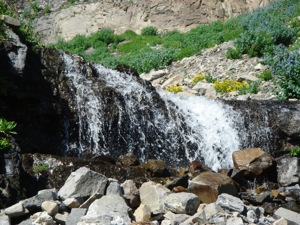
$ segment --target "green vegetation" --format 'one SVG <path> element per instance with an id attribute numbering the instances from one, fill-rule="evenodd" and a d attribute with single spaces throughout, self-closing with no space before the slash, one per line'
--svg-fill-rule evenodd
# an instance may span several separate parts
<path id="1" fill-rule="evenodd" d="M 300 148 L 298 145 L 297 147 L 291 150 L 290 153 L 291 156 L 296 157 L 300 155 Z"/>
<path id="2" fill-rule="evenodd" d="M 172 62 L 199 53 L 204 49 L 232 39 L 242 31 L 237 25 L 238 19 L 236 18 L 228 21 L 227 23 L 215 22 L 209 25 L 201 25 L 187 33 L 182 33 L 178 31 L 160 32 L 154 27 L 145 27 L 142 31 L 140 36 L 133 31 L 129 30 L 120 35 L 117 35 L 107 28 L 102 29 L 95 33 L 88 36 L 78 35 L 74 37 L 71 41 L 60 40 L 57 44 L 50 46 L 52 47 L 66 51 L 66 52 L 79 54 L 88 60 L 94 62 L 101 63 L 105 66 L 113 68 L 119 64 L 125 64 L 135 68 L 139 73 L 148 72 L 152 69 L 156 69 L 168 65 Z M 109 33 L 109 39 L 105 41 L 102 36 Z"/>
<path id="3" fill-rule="evenodd" d="M 16 126 L 16 123 L 14 122 L 10 122 L 4 119 L 5 118 L 0 118 L 0 151 L 1 151 L 5 150 L 11 146 L 11 142 L 10 144 L 8 137 L 11 134 L 15 134 L 17 133 L 13 130 Z"/>
<path id="4" fill-rule="evenodd" d="M 5 15 L 14 16 L 14 14 L 13 10 L 8 7 L 5 3 L 4 0 L 0 0 L 0 15 Z M 3 40 L 5 35 L 4 36 L 3 23 L 1 19 L 0 20 L 0 43 Z"/>
<path id="5" fill-rule="evenodd" d="M 234 48 L 228 49 L 227 56 L 230 59 L 236 59 L 241 58 L 243 54 L 247 54 L 251 57 L 257 56 L 263 58 L 265 63 L 271 66 L 271 70 L 266 70 L 259 76 L 260 81 L 254 82 L 240 88 L 232 88 L 241 94 L 246 93 L 256 93 L 261 82 L 262 81 L 274 80 L 279 88 L 275 91 L 281 99 L 296 98 L 300 98 L 300 72 L 300 64 L 298 64 L 298 54 L 291 53 L 290 51 L 299 49 L 300 41 L 296 41 L 300 34 L 300 21 L 298 17 L 300 14 L 300 2 L 292 0 L 278 0 L 268 6 L 256 10 L 252 13 L 242 15 L 231 19 L 224 23 L 217 21 L 207 25 L 201 25 L 185 33 L 176 30 L 165 32 L 160 32 L 156 27 L 146 27 L 141 31 L 141 35 L 137 34 L 133 31 L 129 30 L 120 35 L 116 35 L 113 31 L 107 28 L 103 29 L 89 36 L 78 35 L 68 42 L 62 40 L 52 47 L 81 55 L 88 60 L 94 62 L 101 63 L 105 66 L 113 68 L 119 64 L 125 64 L 134 68 L 140 73 L 147 72 L 151 70 L 166 66 L 173 62 L 199 53 L 206 48 L 212 47 L 225 41 L 234 40 Z M 288 59 L 277 56 L 284 53 L 276 46 L 282 46 L 281 49 L 285 49 L 287 56 L 295 64 L 288 64 Z M 209 81 L 209 77 L 202 78 L 198 77 L 192 82 L 196 83 L 203 78 L 209 82 L 215 82 L 213 79 Z M 225 92 L 222 87 L 220 92 Z M 227 90 L 232 89 L 227 86 Z M 285 63 L 285 67 L 281 65 Z"/>
<path id="6" fill-rule="evenodd" d="M 49 165 L 45 163 L 43 163 L 38 165 L 34 167 L 33 167 L 32 171 L 35 173 L 38 173 L 43 171 L 47 171 L 49 169 Z"/>
<path id="7" fill-rule="evenodd" d="M 143 28 L 141 31 L 141 35 L 146 36 L 157 36 L 158 34 L 158 30 L 157 28 L 152 26 L 150 26 Z"/>
<path id="8" fill-rule="evenodd" d="M 209 83 L 213 83 L 217 80 L 214 78 L 213 78 L 211 74 L 206 75 L 201 73 L 199 74 L 197 74 L 192 80 L 193 83 L 196 84 L 201 81 L 203 80 L 207 80 L 205 81 Z"/>
<path id="9" fill-rule="evenodd" d="M 272 70 L 268 69 L 264 71 L 257 77 L 264 81 L 267 81 L 272 80 L 273 76 Z"/>

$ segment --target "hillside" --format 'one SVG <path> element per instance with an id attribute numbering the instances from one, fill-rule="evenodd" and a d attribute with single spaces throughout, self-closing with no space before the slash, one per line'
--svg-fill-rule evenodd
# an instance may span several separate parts
<path id="1" fill-rule="evenodd" d="M 47 43 L 57 42 L 59 38 L 69 40 L 78 34 L 87 35 L 96 32 L 102 28 L 110 28 L 119 34 L 129 29 L 139 33 L 142 28 L 149 26 L 155 26 L 161 31 L 171 30 L 175 29 L 186 32 L 200 24 L 207 24 L 217 20 L 223 21 L 246 12 L 249 12 L 256 8 L 264 6 L 270 2 L 270 0 L 248 0 L 244 1 L 236 0 L 217 1 L 209 0 L 204 1 L 202 0 L 157 0 L 153 1 L 141 0 L 125 0 L 121 1 L 109 0 L 100 0 L 77 1 L 75 0 L 61 1 L 54 0 L 50 1 L 38 0 L 31 3 L 27 8 L 31 9 L 33 3 L 37 6 L 40 12 L 38 17 L 35 21 L 35 31 L 41 34 L 42 42 Z"/>

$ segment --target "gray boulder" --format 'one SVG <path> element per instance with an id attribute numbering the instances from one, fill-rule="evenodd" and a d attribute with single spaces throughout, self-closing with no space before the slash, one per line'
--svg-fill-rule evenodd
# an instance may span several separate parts
<path id="1" fill-rule="evenodd" d="M 53 201 L 57 200 L 57 194 L 55 190 L 56 189 L 47 189 L 39 191 L 37 195 L 27 199 L 23 200 L 22 203 L 26 209 L 27 209 L 30 211 L 39 211 L 41 208 L 42 203 L 45 201 Z"/>
<path id="2" fill-rule="evenodd" d="M 184 192 L 180 193 L 174 193 L 170 194 L 163 199 L 165 210 L 173 212 L 179 214 L 187 214 L 192 215 L 196 212 L 198 207 L 200 204 L 200 200 L 197 195 L 191 193 L 187 193 Z"/>
<path id="3" fill-rule="evenodd" d="M 59 190 L 58 195 L 63 199 L 80 196 L 80 197 L 87 198 L 95 193 L 104 194 L 106 186 L 108 179 L 103 175 L 99 173 L 92 171 L 89 169 L 85 167 L 81 167 L 70 175 L 65 183 L 61 189 Z"/>
<path id="4" fill-rule="evenodd" d="M 283 186 L 288 186 L 294 184 L 299 183 L 300 179 L 300 167 L 299 158 L 297 157 L 292 157 L 288 155 L 284 155 L 276 160 L 277 162 L 277 169 L 278 173 L 277 178 L 278 183 L 279 183 Z"/>
<path id="5" fill-rule="evenodd" d="M 126 225 L 131 223 L 131 220 L 129 216 L 130 209 L 127 205 L 124 199 L 118 195 L 116 195 L 110 194 L 112 195 L 108 195 L 104 196 L 100 199 L 95 200 L 90 206 L 86 215 L 82 217 L 81 218 L 80 223 L 77 224 L 80 225 L 89 224 L 110 225 L 115 224 L 122 225 Z"/>
<path id="6" fill-rule="evenodd" d="M 141 203 L 150 207 L 152 213 L 155 214 L 163 213 L 165 212 L 163 200 L 164 197 L 171 193 L 170 190 L 160 184 L 155 183 L 151 181 L 148 182 L 144 183 L 143 183 L 139 190 L 140 192 Z"/>
<path id="7" fill-rule="evenodd" d="M 225 209 L 232 211 L 240 212 L 240 213 L 244 211 L 245 210 L 245 206 L 242 200 L 238 198 L 225 193 L 219 195 L 217 199 L 216 204 Z"/>
<path id="8" fill-rule="evenodd" d="M 26 209 L 21 202 L 17 203 L 9 207 L 4 210 L 5 214 L 11 218 L 18 217 L 25 215 L 28 213 L 28 209 L 27 211 Z"/>

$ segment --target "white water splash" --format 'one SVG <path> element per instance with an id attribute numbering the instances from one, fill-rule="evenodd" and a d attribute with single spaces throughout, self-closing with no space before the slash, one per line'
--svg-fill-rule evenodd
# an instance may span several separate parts
<path id="1" fill-rule="evenodd" d="M 94 92 L 92 88 L 94 84 L 88 79 L 79 73 L 79 69 L 72 57 L 66 54 L 63 54 L 64 60 L 66 65 L 65 69 L 66 71 L 66 75 L 72 82 L 71 88 L 73 88 L 78 118 L 79 138 L 78 136 L 79 141 L 76 143 L 69 143 L 67 151 L 71 151 L 76 149 L 80 155 L 87 149 L 83 145 L 83 139 L 89 139 L 89 141 L 95 150 L 99 150 L 98 144 L 99 134 L 103 136 L 101 128 L 102 124 L 101 118 L 102 118 L 101 110 L 99 110 L 101 107 L 101 101 Z M 88 120 L 88 126 L 84 128 L 83 122 Z M 105 148 L 101 150 L 104 155 L 106 153 Z"/>
<path id="2" fill-rule="evenodd" d="M 232 152 L 238 150 L 240 146 L 238 131 L 236 128 L 237 118 L 239 118 L 238 113 L 233 111 L 232 108 L 224 105 L 220 102 L 214 100 L 210 100 L 203 97 L 195 96 L 182 96 L 160 91 L 161 96 L 165 99 L 174 102 L 178 110 L 182 114 L 189 129 L 188 133 L 183 134 L 186 143 L 191 142 L 197 144 L 197 151 L 191 152 L 186 146 L 186 155 L 190 161 L 195 160 L 201 156 L 204 160 L 205 164 L 209 166 L 214 170 L 222 168 L 228 168 L 232 166 Z"/>

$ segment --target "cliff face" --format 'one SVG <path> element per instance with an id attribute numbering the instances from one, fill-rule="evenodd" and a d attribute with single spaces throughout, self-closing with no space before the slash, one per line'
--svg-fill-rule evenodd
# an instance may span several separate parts
<path id="1" fill-rule="evenodd" d="M 206 24 L 216 20 L 224 20 L 266 5 L 273 0 L 185 0 L 156 0 L 152 1 L 144 0 L 98 0 L 80 1 L 67 8 L 63 9 L 62 5 L 63 1 L 52 0 L 52 1 L 41 0 L 37 3 L 42 7 L 47 5 L 51 7 L 54 11 L 37 19 L 35 24 L 36 30 L 41 34 L 43 42 L 48 43 L 56 42 L 59 37 L 69 40 L 77 34 L 82 34 L 86 35 L 95 32 L 104 27 L 109 27 L 115 30 L 117 34 L 129 29 L 139 32 L 143 28 L 147 26 L 156 26 L 160 31 L 176 29 L 182 31 L 187 31 L 193 28 L 199 24 Z"/>

